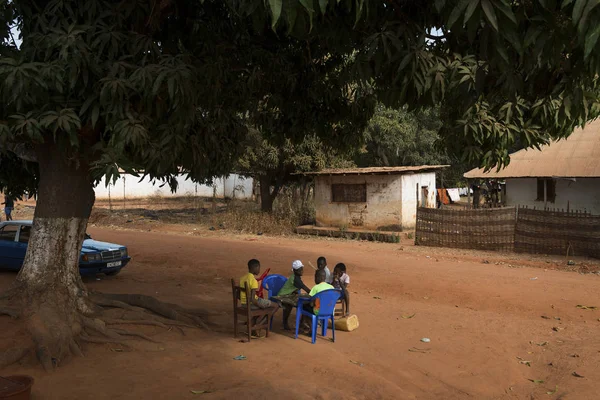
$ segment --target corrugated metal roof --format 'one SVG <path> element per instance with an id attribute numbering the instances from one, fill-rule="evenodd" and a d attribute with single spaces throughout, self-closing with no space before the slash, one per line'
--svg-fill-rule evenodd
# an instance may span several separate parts
<path id="1" fill-rule="evenodd" d="M 485 174 L 480 167 L 464 173 L 464 178 L 512 178 L 543 177 L 547 178 L 558 177 L 570 178 L 587 177 L 600 177 L 600 118 L 587 124 L 584 129 L 578 128 L 566 139 L 556 141 L 544 146 L 540 150 L 534 149 L 524 149 L 512 154 L 509 166 L 497 172 L 493 169 Z"/>
<path id="2" fill-rule="evenodd" d="M 419 166 L 412 166 L 390 167 L 380 167 L 358 168 L 327 169 L 321 171 L 297 173 L 297 175 L 352 175 L 375 174 L 404 174 L 409 173 L 430 171 L 442 169 L 449 167 L 449 165 L 423 165 Z"/>

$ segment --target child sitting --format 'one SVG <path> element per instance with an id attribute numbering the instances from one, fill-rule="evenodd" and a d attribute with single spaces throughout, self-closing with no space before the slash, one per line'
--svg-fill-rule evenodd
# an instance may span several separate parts
<path id="1" fill-rule="evenodd" d="M 309 295 L 312 297 L 321 292 L 327 290 L 335 288 L 330 284 L 325 282 L 326 276 L 326 272 L 322 269 L 318 269 L 315 273 L 315 286 L 310 290 Z M 320 305 L 317 299 L 312 299 L 310 303 L 306 303 L 302 306 L 304 310 L 318 316 L 320 309 Z M 311 329 L 310 328 L 308 317 L 303 316 L 302 321 L 303 319 L 302 325 L 305 332 Z"/>
<path id="2" fill-rule="evenodd" d="M 333 282 L 332 284 L 334 288 L 342 290 L 342 296 L 341 298 L 342 302 L 342 306 L 345 310 L 345 316 L 348 316 L 350 314 L 349 305 L 350 304 L 348 286 L 350 283 L 350 279 L 346 271 L 346 267 L 344 263 L 339 263 L 334 267 L 333 278 Z"/>
<path id="3" fill-rule="evenodd" d="M 311 290 L 303 283 L 302 278 L 304 266 L 300 260 L 295 260 L 292 264 L 293 273 L 286 282 L 274 298 L 282 303 L 283 311 L 283 326 L 285 330 L 290 330 L 288 322 L 292 309 L 296 307 L 300 289 L 308 293 Z"/>
<path id="4" fill-rule="evenodd" d="M 256 259 L 252 259 L 248 261 L 248 273 L 241 277 L 239 281 L 242 289 L 240 293 L 240 300 L 242 305 L 246 305 L 248 300 L 245 289 L 245 285 L 247 284 L 249 289 L 258 290 L 259 286 L 255 276 L 260 273 L 260 262 Z M 254 298 L 250 299 L 252 309 L 271 309 L 269 317 L 273 315 L 278 310 L 279 306 L 278 304 L 254 295 Z"/>

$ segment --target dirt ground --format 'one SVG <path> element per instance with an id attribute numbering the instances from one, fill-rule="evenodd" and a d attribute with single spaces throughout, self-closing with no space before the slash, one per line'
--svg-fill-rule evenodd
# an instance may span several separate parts
<path id="1" fill-rule="evenodd" d="M 134 221 L 121 226 L 89 228 L 94 238 L 128 245 L 134 261 L 116 277 L 85 280 L 90 289 L 104 292 L 149 294 L 169 302 L 207 311 L 211 330 L 185 329 L 185 334 L 156 328 L 134 328 L 155 338 L 160 344 L 132 341 L 133 351 L 123 351 L 116 345 L 89 345 L 84 359 L 74 359 L 50 375 L 29 361 L 0 371 L 0 375 L 27 374 L 35 376 L 34 399 L 194 399 L 231 399 L 235 398 L 276 399 L 597 399 L 600 377 L 600 309 L 580 309 L 577 305 L 600 306 L 600 277 L 594 273 L 576 273 L 597 271 L 598 263 L 576 258 L 576 266 L 567 266 L 565 258 L 491 253 L 416 247 L 404 240 L 399 244 L 390 244 L 318 238 L 235 235 L 224 230 L 211 231 L 201 226 Z M 306 336 L 296 340 L 281 328 L 281 314 L 277 315 L 271 337 L 246 343 L 233 339 L 230 278 L 243 275 L 248 258 L 258 258 L 272 273 L 289 274 L 292 259 L 315 262 L 323 254 L 332 266 L 341 261 L 346 262 L 351 280 L 352 312 L 358 315 L 361 327 L 352 333 L 337 332 L 335 344 L 320 337 L 314 346 Z M 6 339 L 12 335 L 10 318 L 0 316 L 0 331 Z M 0 290 L 7 288 L 16 275 L 0 272 Z M 306 283 L 312 283 L 312 274 L 307 270 Z M 245 355 L 247 360 L 233 360 L 238 355 Z M 431 338 L 431 343 L 421 343 L 423 337 Z M 192 390 L 211 393 L 192 394 Z"/>

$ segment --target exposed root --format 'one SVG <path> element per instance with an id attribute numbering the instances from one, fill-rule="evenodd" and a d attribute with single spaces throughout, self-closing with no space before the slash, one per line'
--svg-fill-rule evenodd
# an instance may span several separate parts
<path id="1" fill-rule="evenodd" d="M 7 315 L 15 319 L 20 317 L 20 311 L 16 309 L 12 308 L 0 308 L 0 315 Z"/>
<path id="2" fill-rule="evenodd" d="M 49 349 L 45 346 L 39 346 L 36 351 L 36 355 L 38 359 L 44 368 L 46 372 L 51 372 L 54 368 L 54 363 L 52 360 Z"/>
<path id="3" fill-rule="evenodd" d="M 104 336 L 110 339 L 120 341 L 124 339 L 118 333 L 111 329 L 107 329 L 105 323 L 99 319 L 84 318 L 83 321 L 84 326 L 86 329 L 86 331 L 92 331 L 98 333 L 102 336 Z"/>
<path id="4" fill-rule="evenodd" d="M 30 349 L 21 347 L 16 347 L 7 350 L 0 354 L 0 368 L 10 365 L 19 361 L 23 358 L 29 353 Z"/>
<path id="5" fill-rule="evenodd" d="M 74 340 L 72 340 L 69 345 L 70 352 L 75 355 L 79 357 L 84 357 L 84 355 L 78 343 Z"/>
<path id="6" fill-rule="evenodd" d="M 135 294 L 106 294 L 94 293 L 90 295 L 92 300 L 98 304 L 107 300 L 112 300 L 148 310 L 154 313 L 171 320 L 182 322 L 186 324 L 200 326 L 208 330 L 208 327 L 200 317 L 193 315 L 188 311 L 178 306 L 162 302 L 155 298 L 150 296 Z"/>
<path id="7" fill-rule="evenodd" d="M 111 319 L 106 319 L 105 317 L 104 322 L 108 325 L 142 325 L 157 326 L 165 329 L 169 329 L 169 327 L 161 322 L 157 321 L 149 320 L 133 320 Z"/>
<path id="8" fill-rule="evenodd" d="M 143 308 L 135 307 L 121 301 L 113 300 L 98 296 L 99 297 L 93 296 L 93 301 L 98 305 L 104 307 L 110 307 L 119 308 L 130 311 L 136 311 L 143 312 L 144 310 Z"/>
<path id="9" fill-rule="evenodd" d="M 116 344 L 120 345 L 129 349 L 131 349 L 131 346 L 122 340 L 118 340 L 96 337 L 89 336 L 86 334 L 81 333 L 83 334 L 80 335 L 80 340 L 84 342 L 98 344 Z"/>
<path id="10" fill-rule="evenodd" d="M 0 300 L 11 299 L 15 297 L 21 290 L 21 287 L 17 285 L 13 285 L 11 288 L 0 293 Z"/>
<path id="11" fill-rule="evenodd" d="M 143 321 L 147 320 L 159 322 L 165 325 L 170 326 L 174 326 L 190 328 L 197 328 L 197 326 L 192 325 L 177 321 L 174 321 L 157 315 L 146 312 L 134 311 L 130 311 L 119 309 L 109 309 L 104 311 L 103 316 L 104 321 L 110 320 L 129 321 Z"/>
<path id="12" fill-rule="evenodd" d="M 127 336 L 138 337 L 147 341 L 154 343 L 161 343 L 145 335 L 140 333 L 132 332 L 125 330 L 117 329 L 113 329 L 113 331 L 122 336 Z"/>
<path id="13" fill-rule="evenodd" d="M 105 344 L 115 344 L 131 350 L 131 346 L 125 342 L 136 338 L 159 344 L 160 342 L 145 334 L 123 329 L 117 325 L 148 325 L 170 330 L 174 327 L 185 336 L 184 328 L 208 327 L 199 314 L 203 311 L 191 311 L 176 305 L 162 302 L 150 296 L 142 295 L 90 293 L 84 300 L 89 307 L 80 308 L 77 304 L 74 308 L 62 297 L 58 296 L 50 301 L 46 297 L 44 302 L 29 301 L 23 302 L 24 306 L 14 308 L 14 303 L 5 301 L 11 296 L 4 294 L 0 299 L 0 315 L 7 315 L 13 318 L 23 318 L 32 340 L 34 348 L 14 347 L 0 354 L 0 368 L 15 363 L 29 354 L 34 354 L 47 371 L 51 371 L 72 355 L 81 357 L 85 356 L 80 345 L 84 343 Z"/>

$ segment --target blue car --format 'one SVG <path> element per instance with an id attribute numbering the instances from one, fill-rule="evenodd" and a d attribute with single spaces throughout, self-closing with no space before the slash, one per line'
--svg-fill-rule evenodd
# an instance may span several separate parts
<path id="1" fill-rule="evenodd" d="M 87 233 L 82 246 L 79 267 L 81 275 L 91 275 L 102 273 L 109 275 L 116 275 L 126 266 L 131 259 L 128 255 L 127 247 L 120 245 L 97 241 L 93 240 Z M 32 221 L 8 221 L 0 223 L 0 269 L 18 271 L 22 267 L 27 249 L 29 239 L 32 226 Z"/>

